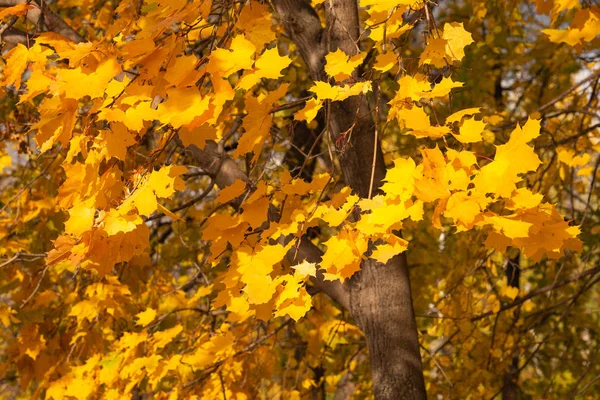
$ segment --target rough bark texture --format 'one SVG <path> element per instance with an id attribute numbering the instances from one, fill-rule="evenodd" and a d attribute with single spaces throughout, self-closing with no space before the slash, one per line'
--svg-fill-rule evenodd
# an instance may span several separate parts
<path id="1" fill-rule="evenodd" d="M 374 391 L 377 399 L 422 399 L 426 398 L 417 332 L 413 309 L 408 269 L 405 255 L 400 255 L 383 264 L 372 261 L 363 262 L 361 269 L 343 288 L 348 293 L 349 307 L 352 316 L 365 334 L 370 354 Z M 358 43 L 359 29 L 357 4 L 355 0 L 331 0 L 325 3 L 327 15 L 327 26 L 322 28 L 316 12 L 303 0 L 274 0 L 274 6 L 288 34 L 295 43 L 314 80 L 327 80 L 323 67 L 325 54 L 340 48 L 349 56 L 359 52 Z M 363 96 L 351 98 L 342 103 L 335 102 L 330 105 L 327 126 L 331 138 L 334 143 L 339 139 L 347 141 L 339 153 L 340 164 L 347 184 L 362 197 L 368 197 L 370 188 L 375 132 L 367 101 Z M 373 182 L 373 191 L 377 188 L 385 174 L 382 151 L 377 145 Z"/>

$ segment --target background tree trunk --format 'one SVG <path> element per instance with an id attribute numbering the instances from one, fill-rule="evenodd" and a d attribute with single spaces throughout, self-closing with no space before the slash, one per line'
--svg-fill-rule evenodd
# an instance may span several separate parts
<path id="1" fill-rule="evenodd" d="M 518 383 L 519 375 L 519 359 L 518 342 L 515 346 L 515 351 L 508 371 L 505 372 L 504 377 L 504 384 L 502 392 L 502 400 L 518 400 L 519 396 L 519 387 Z M 508 261 L 506 268 L 507 283 L 509 287 L 520 288 L 520 251 L 516 256 Z M 515 308 L 514 315 L 515 321 L 517 320 L 519 312 L 519 308 Z"/>

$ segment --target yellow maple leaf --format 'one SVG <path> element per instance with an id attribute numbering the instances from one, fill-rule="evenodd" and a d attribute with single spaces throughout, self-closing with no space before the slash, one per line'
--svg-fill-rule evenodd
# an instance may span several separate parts
<path id="1" fill-rule="evenodd" d="M 234 72 L 238 70 L 251 68 L 254 62 L 252 58 L 257 48 L 243 35 L 238 35 L 233 38 L 229 47 L 216 49 L 211 53 L 207 67 L 207 71 L 219 79 L 230 75 Z"/>
<path id="2" fill-rule="evenodd" d="M 446 124 L 450 124 L 456 122 L 460 122 L 463 117 L 472 115 L 477 114 L 481 112 L 481 108 L 467 108 L 469 109 L 464 109 L 456 112 L 452 114 L 448 117 L 446 119 Z"/>
<path id="3" fill-rule="evenodd" d="M 335 279 L 344 280 L 350 277 L 360 269 L 360 265 L 364 254 L 368 247 L 368 240 L 359 233 L 359 230 L 353 231 L 343 228 L 338 236 L 333 236 L 327 241 L 323 243 L 327 248 L 322 258 L 320 265 L 326 272 L 327 279 Z"/>
<path id="4" fill-rule="evenodd" d="M 119 208 L 119 212 L 126 214 L 134 207 L 135 207 L 140 215 L 149 216 L 157 209 L 157 201 L 156 196 L 151 187 L 146 184 L 144 184 L 133 192 L 122 204 Z"/>
<path id="5" fill-rule="evenodd" d="M 508 217 L 498 216 L 486 216 L 481 224 L 492 224 L 495 230 L 501 233 L 505 236 L 511 239 L 520 238 L 525 238 L 529 236 L 529 231 L 533 224 L 525 221 L 519 220 L 517 215 Z"/>
<path id="6" fill-rule="evenodd" d="M 504 145 L 497 146 L 494 161 L 482 167 L 478 175 L 474 178 L 473 182 L 477 191 L 484 193 L 493 193 L 499 196 L 506 197 L 510 197 L 511 193 L 516 189 L 515 184 L 520 180 L 519 175 L 536 169 L 541 162 L 532 147 L 526 144 L 539 135 L 540 129 L 540 121 L 529 119 L 523 127 L 517 126 L 511 134 L 509 141 Z"/>
<path id="7" fill-rule="evenodd" d="M 452 194 L 448 199 L 445 210 L 443 212 L 445 217 L 453 219 L 456 225 L 460 224 L 464 227 L 471 228 L 476 218 L 485 208 L 490 201 L 484 196 L 461 191 Z"/>
<path id="8" fill-rule="evenodd" d="M 414 189 L 414 174 L 416 167 L 414 160 L 411 158 L 398 158 L 394 160 L 394 167 L 387 170 L 383 185 L 382 186 L 382 190 L 391 196 L 398 196 L 402 200 L 407 200 L 413 195 Z"/>
<path id="9" fill-rule="evenodd" d="M 265 246 L 258 250 L 253 250 L 243 247 L 236 253 L 236 259 L 237 271 L 241 274 L 240 281 L 245 284 L 243 290 L 248 296 L 248 302 L 251 304 L 262 304 L 268 302 L 275 293 L 277 282 L 273 282 L 270 276 L 274 266 L 282 260 L 293 244 L 291 241 L 286 247 L 279 244 Z"/>
<path id="10" fill-rule="evenodd" d="M 579 226 L 570 226 L 568 221 L 557 211 L 555 206 L 550 204 L 540 204 L 539 206 L 530 209 L 517 211 L 517 215 L 513 218 L 532 224 L 527 237 L 520 237 L 513 240 L 513 247 L 522 248 L 525 255 L 537 262 L 545 255 L 553 259 L 560 258 L 566 250 L 581 251 L 582 242 L 577 238 L 580 232 Z"/>
<path id="11" fill-rule="evenodd" d="M 582 41 L 589 42 L 595 39 L 600 32 L 600 11 L 596 8 L 580 8 L 575 15 L 570 26 L 566 29 L 543 29 L 542 32 L 546 34 L 551 42 L 558 43 L 565 43 L 571 46 L 579 45 Z"/>
<path id="12" fill-rule="evenodd" d="M 165 73 L 165 79 L 174 86 L 180 87 L 193 85 L 200 77 L 203 72 L 196 70 L 199 60 L 195 55 L 185 55 L 176 58 L 170 65 Z"/>
<path id="13" fill-rule="evenodd" d="M 74 69 L 58 69 L 56 79 L 50 86 L 51 92 L 57 95 L 63 95 L 65 98 L 77 100 L 89 95 L 92 99 L 104 96 L 108 84 L 115 76 L 121 72 L 121 66 L 113 59 L 110 58 L 99 64 L 95 71 L 88 73 L 83 72 L 81 66 Z"/>
<path id="14" fill-rule="evenodd" d="M 156 112 L 152 112 L 145 117 L 141 115 L 141 118 L 148 120 L 150 116 L 155 115 L 157 119 L 166 124 L 170 124 L 175 128 L 190 124 L 197 119 L 201 121 L 200 125 L 208 119 L 209 115 L 204 114 L 208 111 L 211 101 L 211 96 L 202 96 L 196 87 L 191 88 L 175 88 L 167 90 L 167 100 L 160 104 Z M 141 111 L 146 110 L 144 107 Z M 148 102 L 147 106 L 151 105 Z"/>
<path id="15" fill-rule="evenodd" d="M 163 331 L 155 332 L 152 338 L 152 342 L 154 349 L 160 349 L 164 347 L 174 339 L 177 335 L 183 331 L 183 327 L 178 324 L 171 328 L 167 329 Z"/>
<path id="16" fill-rule="evenodd" d="M 68 210 L 69 214 L 69 218 L 65 223 L 65 232 L 75 236 L 79 236 L 91 229 L 94 223 L 94 217 L 96 212 L 96 208 L 93 205 L 95 199 L 93 198 L 89 200 L 75 204 L 72 208 Z"/>
<path id="17" fill-rule="evenodd" d="M 106 158 L 107 159 L 114 157 L 124 162 L 127 155 L 127 148 L 136 143 L 136 139 L 134 135 L 125 129 L 123 130 L 101 130 L 95 141 L 98 145 L 102 159 Z"/>
<path id="18" fill-rule="evenodd" d="M 379 245 L 376 248 L 369 257 L 381 263 L 387 263 L 390 259 L 403 252 L 408 248 L 408 243 L 406 240 L 396 237 L 391 243 L 387 243 Z"/>
<path id="19" fill-rule="evenodd" d="M 365 53 L 360 53 L 353 56 L 348 56 L 342 49 L 338 49 L 334 52 L 328 53 L 325 57 L 326 60 L 325 73 L 339 82 L 349 78 L 357 67 L 362 63 L 366 55 Z"/>
<path id="20" fill-rule="evenodd" d="M 370 81 L 358 82 L 348 85 L 331 85 L 327 82 L 320 81 L 316 81 L 313 86 L 308 90 L 316 94 L 318 100 L 323 100 L 342 101 L 352 96 L 355 96 L 360 94 L 364 94 L 372 90 L 372 86 Z"/>
<path id="21" fill-rule="evenodd" d="M 272 124 L 273 118 L 270 112 L 271 105 L 260 103 L 258 99 L 254 97 L 250 97 L 246 99 L 246 109 L 248 113 L 244 118 L 242 125 L 246 132 L 242 136 L 234 153 L 237 158 L 248 153 L 253 153 L 255 160 L 260 154 L 265 141 L 269 135 L 270 129 Z"/>
<path id="22" fill-rule="evenodd" d="M 276 39 L 276 34 L 272 29 L 271 15 L 268 4 L 252 3 L 247 5 L 249 7 L 244 7 L 239 15 L 236 25 L 236 28 L 240 29 L 248 34 L 248 39 L 259 51 L 267 44 Z"/>
<path id="23" fill-rule="evenodd" d="M 415 76 L 407 75 L 403 75 L 398 81 L 399 88 L 394 98 L 388 103 L 394 107 L 401 108 L 406 99 L 409 99 L 413 101 L 418 101 L 422 98 L 421 94 L 427 91 L 431 90 L 431 86 L 426 77 L 421 74 L 416 74 Z"/>
<path id="24" fill-rule="evenodd" d="M 404 127 L 410 130 L 409 134 L 413 135 L 418 138 L 430 137 L 435 138 L 439 138 L 451 132 L 446 126 L 432 126 L 429 117 L 421 107 L 415 105 L 410 108 L 403 108 L 392 110 L 396 112 L 390 112 L 390 116 L 397 118 L 399 122 L 401 122 Z"/>
<path id="25" fill-rule="evenodd" d="M 40 151 L 44 152 L 52 148 L 58 142 L 66 146 L 71 138 L 72 134 L 77 118 L 78 102 L 71 99 L 62 99 L 58 97 L 53 97 L 44 101 L 39 107 L 41 118 L 36 124 L 32 126 L 32 130 L 37 130 L 35 138 L 36 143 L 40 146 Z"/>
<path id="26" fill-rule="evenodd" d="M 283 84 L 276 90 L 270 93 L 265 98 L 261 99 L 251 96 L 246 99 L 246 107 L 248 114 L 244 119 L 242 125 L 245 131 L 238 143 L 238 146 L 233 155 L 238 158 L 248 153 L 253 153 L 252 163 L 258 160 L 265 142 L 269 136 L 273 118 L 271 111 L 274 103 L 284 96 L 290 84 Z"/>
<path id="27" fill-rule="evenodd" d="M 445 66 L 447 63 L 445 58 L 446 56 L 446 48 L 448 44 L 447 40 L 443 38 L 430 38 L 429 41 L 419 59 L 419 66 L 426 64 L 430 64 L 434 66 L 439 68 Z"/>
<path id="28" fill-rule="evenodd" d="M 18 89 L 20 86 L 23 73 L 27 67 L 28 61 L 28 48 L 22 44 L 18 44 L 2 57 L 6 60 L 6 65 L 3 69 L 3 78 L 1 82 L 2 85 L 8 85 L 13 84 Z"/>
<path id="29" fill-rule="evenodd" d="M 68 315 L 71 316 L 75 316 L 77 320 L 80 326 L 83 320 L 92 321 L 98 314 L 100 310 L 98 303 L 88 300 L 83 300 L 73 305 Z"/>
<path id="30" fill-rule="evenodd" d="M 203 150 L 208 140 L 214 140 L 218 139 L 218 132 L 216 128 L 208 124 L 204 124 L 191 130 L 184 126 L 179 130 L 178 135 L 182 142 L 185 147 L 189 146 L 194 145 Z"/>
<path id="31" fill-rule="evenodd" d="M 374 69 L 382 72 L 386 72 L 394 67 L 394 65 L 398 63 L 398 56 L 394 52 L 391 51 L 378 55 L 375 62 L 373 66 Z"/>
<path id="32" fill-rule="evenodd" d="M 103 228 L 109 236 L 113 236 L 120 232 L 126 233 L 135 230 L 139 224 L 143 223 L 143 221 L 138 215 L 134 214 L 126 214 L 124 215 L 116 209 L 110 209 L 108 212 L 104 213 L 103 222 Z"/>
<path id="33" fill-rule="evenodd" d="M 287 315 L 296 322 L 308 312 L 312 306 L 312 298 L 307 292 L 305 287 L 301 286 L 296 286 L 295 284 L 288 281 L 283 291 L 279 295 L 277 302 L 277 309 L 274 314 L 274 316 L 283 316 Z"/>
<path id="34" fill-rule="evenodd" d="M 157 197 L 166 198 L 170 197 L 174 194 L 176 190 L 181 190 L 185 189 L 185 182 L 179 177 L 187 171 L 187 167 L 179 165 L 170 165 L 168 166 L 163 166 L 160 170 L 151 172 L 148 181 L 148 185 L 155 193 Z"/>
<path id="35" fill-rule="evenodd" d="M 19 4 L 9 7 L 5 8 L 1 11 L 0 12 L 0 19 L 2 19 L 9 15 L 14 16 L 21 16 L 26 15 L 29 10 L 33 8 L 33 6 L 29 4 L 23 3 L 24 4 Z"/>
<path id="36" fill-rule="evenodd" d="M 567 165 L 574 168 L 586 165 L 590 161 L 591 157 L 589 153 L 585 153 L 578 155 L 576 155 L 575 151 L 571 149 L 564 148 L 557 149 L 558 160 Z"/>
<path id="37" fill-rule="evenodd" d="M 255 61 L 255 68 L 258 68 L 256 73 L 259 79 L 260 78 L 276 79 L 282 76 L 281 71 L 289 66 L 292 60 L 287 56 L 280 56 L 277 48 L 266 49 L 261 56 Z"/>
<path id="38" fill-rule="evenodd" d="M 307 261 L 305 261 L 300 264 L 292 266 L 292 267 L 300 277 L 305 277 L 309 276 L 316 277 L 316 263 L 312 263 Z"/>
<path id="39" fill-rule="evenodd" d="M 474 42 L 470 33 L 464 29 L 463 23 L 452 22 L 454 23 L 447 23 L 444 25 L 444 29 L 442 37 L 447 41 L 445 48 L 445 51 L 448 61 L 460 61 L 465 57 L 464 48 Z"/>
<path id="40" fill-rule="evenodd" d="M 215 203 L 226 203 L 240 196 L 245 192 L 246 188 L 246 182 L 240 179 L 236 179 L 232 184 L 227 186 L 220 190 L 218 195 L 216 199 L 215 198 Z"/>
<path id="41" fill-rule="evenodd" d="M 508 286 L 502 286 L 500 290 L 500 295 L 509 298 L 510 300 L 514 300 L 518 295 L 519 293 L 519 289 L 518 287 Z"/>
<path id="42" fill-rule="evenodd" d="M 287 56 L 280 56 L 277 48 L 267 49 L 257 60 L 254 65 L 254 70 L 246 72 L 239 81 L 235 87 L 245 90 L 248 90 L 259 82 L 261 78 L 276 79 L 282 76 L 281 71 L 289 66 L 291 59 Z"/>
<path id="43" fill-rule="evenodd" d="M 453 88 L 464 86 L 462 82 L 455 82 L 450 78 L 444 78 L 432 88 L 427 78 L 421 74 L 416 74 L 415 76 L 405 75 L 398 80 L 399 88 L 394 98 L 388 103 L 393 106 L 391 107 L 404 108 L 406 99 L 408 98 L 414 101 L 418 101 L 421 99 L 429 99 L 447 96 Z"/>
<path id="44" fill-rule="evenodd" d="M 157 312 L 153 308 L 148 307 L 146 310 L 135 315 L 136 319 L 137 317 L 136 325 L 142 326 L 146 326 L 156 318 Z"/>
<path id="45" fill-rule="evenodd" d="M 431 90 L 427 92 L 421 93 L 422 97 L 427 98 L 437 98 L 447 96 L 451 91 L 454 88 L 462 87 L 465 84 L 462 82 L 457 82 L 453 81 L 450 77 L 444 77 L 441 81 L 434 86 Z"/>
<path id="46" fill-rule="evenodd" d="M 461 126 L 458 135 L 454 135 L 455 138 L 462 143 L 474 143 L 482 141 L 482 133 L 484 130 L 486 125 L 484 122 L 475 120 L 473 117 L 464 121 Z"/>
<path id="47" fill-rule="evenodd" d="M 295 113 L 294 119 L 298 121 L 304 120 L 308 123 L 312 122 L 316 117 L 323 104 L 323 100 L 313 99 L 309 99 L 306 103 L 304 108 Z"/>
<path id="48" fill-rule="evenodd" d="M 541 202 L 543 198 L 543 194 L 535 194 L 525 187 L 520 188 L 513 192 L 511 198 L 506 201 L 506 207 L 513 210 L 522 209 L 527 209 L 537 207 Z"/>

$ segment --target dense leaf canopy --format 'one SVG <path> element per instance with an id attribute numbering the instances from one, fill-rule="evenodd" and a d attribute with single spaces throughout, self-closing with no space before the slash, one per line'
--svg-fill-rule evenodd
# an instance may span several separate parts
<path id="1" fill-rule="evenodd" d="M 599 337 L 600 223 L 598 173 L 600 162 L 600 6 L 588 0 L 485 1 L 359 0 L 357 34 L 347 31 L 340 0 L 299 1 L 311 24 L 301 25 L 285 6 L 296 1 L 158 0 L 105 1 L 95 0 L 0 0 L 1 70 L 0 109 L 0 394 L 9 398 L 172 398 L 243 399 L 366 398 L 378 392 L 371 377 L 369 330 L 351 300 L 364 265 L 384 265 L 407 256 L 425 385 L 429 398 L 489 399 L 520 391 L 520 398 L 597 398 L 600 391 Z M 314 29 L 320 42 L 301 42 Z M 366 148 L 361 141 L 368 132 L 375 137 Z"/>

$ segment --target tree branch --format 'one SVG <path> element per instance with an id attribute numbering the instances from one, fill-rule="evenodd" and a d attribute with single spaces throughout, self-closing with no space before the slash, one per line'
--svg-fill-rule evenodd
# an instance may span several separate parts
<path id="1" fill-rule="evenodd" d="M 49 30 L 59 34 L 77 43 L 85 42 L 85 39 L 72 28 L 56 13 L 49 8 L 44 1 L 33 0 L 29 2 L 35 6 L 27 12 L 26 17 L 29 21 L 38 26 L 41 18 L 50 29 Z M 27 0 L 0 0 L 0 7 L 9 7 L 21 4 L 27 3 Z"/>
<path id="2" fill-rule="evenodd" d="M 207 143 L 205 149 L 201 149 L 194 145 L 186 147 L 186 152 L 193 158 L 201 168 L 207 171 L 213 178 L 218 187 L 222 188 L 232 184 L 237 178 L 247 182 L 248 177 L 233 160 L 223 153 L 218 151 L 218 145 L 212 141 Z M 328 281 L 324 280 L 322 273 L 319 272 L 316 278 L 312 278 L 311 281 L 314 285 L 342 306 L 347 309 L 349 305 L 348 293 L 343 285 L 338 281 Z M 286 256 L 290 263 L 306 260 L 310 262 L 316 262 L 320 261 L 322 255 L 322 251 L 305 237 L 300 240 L 298 248 L 291 249 Z"/>
<path id="3" fill-rule="evenodd" d="M 21 31 L 18 29 L 10 27 L 4 31 L 0 36 L 1 40 L 7 43 L 15 45 L 19 44 L 28 45 L 28 37 L 26 33 Z"/>

